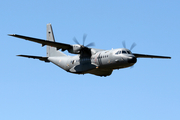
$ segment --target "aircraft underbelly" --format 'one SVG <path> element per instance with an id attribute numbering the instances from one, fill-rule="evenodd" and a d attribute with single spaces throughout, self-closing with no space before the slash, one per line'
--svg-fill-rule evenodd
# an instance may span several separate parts
<path id="1" fill-rule="evenodd" d="M 82 74 L 87 72 L 88 71 L 96 68 L 97 66 L 93 64 L 81 64 L 77 65 L 73 67 L 70 69 L 69 70 L 70 72 L 75 73 L 80 73 L 78 74 L 82 73 Z"/>
<path id="2" fill-rule="evenodd" d="M 94 69 L 87 72 L 88 73 L 93 74 L 99 76 L 107 76 L 111 75 L 113 70 L 111 69 L 107 69 L 97 68 L 99 69 Z"/>

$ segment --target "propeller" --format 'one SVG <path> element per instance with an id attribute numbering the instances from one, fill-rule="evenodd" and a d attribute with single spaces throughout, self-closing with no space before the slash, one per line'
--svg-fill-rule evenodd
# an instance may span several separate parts
<path id="1" fill-rule="evenodd" d="M 136 45 L 136 43 L 133 43 L 130 48 L 130 52 Z M 124 40 L 122 43 L 124 48 L 126 48 L 126 44 Z"/>
<path id="2" fill-rule="evenodd" d="M 124 40 L 122 43 L 124 48 L 126 48 L 126 44 Z"/>
<path id="3" fill-rule="evenodd" d="M 91 55 L 91 50 L 87 47 L 91 46 L 95 46 L 96 45 L 92 42 L 88 44 L 85 46 L 85 41 L 87 37 L 87 36 L 85 33 L 83 36 L 83 44 L 81 45 L 75 37 L 73 38 L 74 42 L 80 46 L 78 49 L 75 50 L 78 51 L 76 50 L 80 51 L 80 53 L 82 56 L 84 52 L 85 53 Z"/>
<path id="4" fill-rule="evenodd" d="M 87 38 L 87 35 L 85 33 L 83 36 L 83 44 L 81 45 L 75 37 L 73 39 L 75 43 L 81 46 L 81 48 L 92 46 L 95 46 L 95 43 L 93 42 L 90 43 L 85 46 L 84 46 L 86 38 Z"/>
<path id="5" fill-rule="evenodd" d="M 133 69 L 134 68 L 134 64 L 133 66 L 130 66 L 130 69 Z"/>
<path id="6" fill-rule="evenodd" d="M 136 45 L 136 43 L 133 43 L 130 48 L 130 51 L 132 51 L 132 50 Z M 126 48 L 126 44 L 124 40 L 122 43 L 124 48 Z M 135 66 L 134 65 L 130 67 L 131 69 Z"/>
<path id="7" fill-rule="evenodd" d="M 130 48 L 130 52 L 136 45 L 136 43 L 133 43 Z"/>
<path id="8" fill-rule="evenodd" d="M 87 36 L 85 33 L 83 36 L 83 47 Z"/>
<path id="9" fill-rule="evenodd" d="M 73 39 L 75 43 L 80 45 L 80 44 L 75 37 Z"/>
<path id="10" fill-rule="evenodd" d="M 95 44 L 96 43 L 92 42 L 87 45 L 85 46 L 87 47 L 91 46 L 95 46 Z"/>

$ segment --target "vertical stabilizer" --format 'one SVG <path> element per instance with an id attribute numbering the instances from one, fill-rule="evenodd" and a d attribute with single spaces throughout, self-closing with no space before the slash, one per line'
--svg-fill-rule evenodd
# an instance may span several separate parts
<path id="1" fill-rule="evenodd" d="M 56 47 L 48 46 L 47 44 L 47 57 L 55 57 L 62 56 L 66 56 L 66 55 L 58 50 L 57 49 Z M 51 24 L 49 24 L 51 23 L 47 24 L 47 34 L 46 32 L 47 36 L 47 41 L 50 41 L 55 42 L 54 36 Z"/>

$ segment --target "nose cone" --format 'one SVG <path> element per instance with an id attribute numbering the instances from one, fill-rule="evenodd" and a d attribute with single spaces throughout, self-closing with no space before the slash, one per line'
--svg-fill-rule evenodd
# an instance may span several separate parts
<path id="1" fill-rule="evenodd" d="M 137 62 L 137 58 L 135 57 L 131 57 L 128 59 L 128 63 L 136 63 Z"/>

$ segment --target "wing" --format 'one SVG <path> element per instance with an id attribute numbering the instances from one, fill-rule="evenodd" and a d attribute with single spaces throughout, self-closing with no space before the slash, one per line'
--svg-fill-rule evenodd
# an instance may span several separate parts
<path id="1" fill-rule="evenodd" d="M 140 54 L 133 53 L 134 56 L 138 58 L 160 58 L 171 59 L 171 57 L 165 56 L 160 56 L 154 55 Z"/>
<path id="2" fill-rule="evenodd" d="M 24 55 L 17 55 L 17 56 L 30 58 L 37 59 L 38 59 L 45 62 L 50 62 L 48 59 L 48 57 L 44 57 L 36 56 Z"/>
<path id="3" fill-rule="evenodd" d="M 38 43 L 42 44 L 42 46 L 47 45 L 55 47 L 59 50 L 59 49 L 66 50 L 72 49 L 72 46 L 68 44 L 61 43 L 49 41 L 36 38 L 29 37 L 15 34 L 9 34 L 7 35 L 11 36 L 23 39 Z"/>

